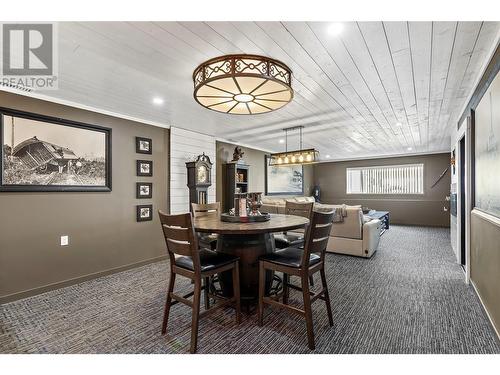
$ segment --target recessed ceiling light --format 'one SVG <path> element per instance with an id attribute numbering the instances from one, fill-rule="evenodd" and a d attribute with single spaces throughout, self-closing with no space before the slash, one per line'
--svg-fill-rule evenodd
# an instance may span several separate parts
<path id="1" fill-rule="evenodd" d="M 344 25 L 341 23 L 335 22 L 337 23 L 331 23 L 328 27 L 328 33 L 333 36 L 336 36 L 340 34 L 343 30 L 344 29 Z"/>
<path id="2" fill-rule="evenodd" d="M 155 97 L 154 99 L 153 97 L 153 103 L 157 105 L 160 105 L 164 103 L 164 100 L 163 99 L 159 97 Z"/>
<path id="3" fill-rule="evenodd" d="M 396 125 L 396 126 L 401 127 L 402 125 L 402 123 L 401 122 L 397 122 Z"/>
<path id="4" fill-rule="evenodd" d="M 279 139 L 279 143 L 281 144 L 285 143 L 285 140 L 283 139 Z"/>
<path id="5" fill-rule="evenodd" d="M 324 156 L 327 158 L 328 158 L 332 157 L 329 155 Z"/>
<path id="6" fill-rule="evenodd" d="M 412 147 L 408 147 L 407 150 L 410 151 L 412 150 Z"/>

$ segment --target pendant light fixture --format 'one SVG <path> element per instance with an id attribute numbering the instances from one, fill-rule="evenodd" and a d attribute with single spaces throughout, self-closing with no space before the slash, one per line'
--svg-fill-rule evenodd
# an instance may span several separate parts
<path id="1" fill-rule="evenodd" d="M 211 59 L 198 66 L 193 73 L 194 89 L 194 98 L 201 105 L 209 109 L 220 112 L 232 114 L 256 114 L 269 112 L 279 109 L 291 101 L 293 97 L 293 91 L 291 87 L 291 70 L 284 63 L 267 57 L 256 55 L 240 54 L 236 55 L 227 55 Z"/>
<path id="2" fill-rule="evenodd" d="M 294 127 L 283 129 L 285 132 L 285 152 L 271 154 L 269 160 L 269 166 L 280 166 L 300 164 L 310 164 L 316 162 L 319 152 L 313 148 L 309 149 L 303 149 L 302 138 L 302 132 L 303 126 Z M 288 131 L 299 130 L 299 149 L 294 151 L 288 151 Z"/>

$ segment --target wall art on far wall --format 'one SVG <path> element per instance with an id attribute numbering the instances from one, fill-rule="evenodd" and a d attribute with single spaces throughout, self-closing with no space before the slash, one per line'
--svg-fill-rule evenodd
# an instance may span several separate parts
<path id="1" fill-rule="evenodd" d="M 265 156 L 265 191 L 266 195 L 303 195 L 304 191 L 303 170 L 303 165 L 269 166 L 269 157 Z"/>
<path id="2" fill-rule="evenodd" d="M 144 182 L 137 182 L 136 185 L 136 197 L 137 199 L 141 199 L 152 198 L 152 191 L 153 185 L 152 183 Z"/>
<path id="3" fill-rule="evenodd" d="M 0 124 L 1 164 L 0 191 L 80 191 L 111 191 L 111 129 L 42 115 L 0 108 Z"/>
<path id="4" fill-rule="evenodd" d="M 136 162 L 137 176 L 144 176 L 149 177 L 153 176 L 153 161 L 143 160 L 137 160 Z"/>
<path id="5" fill-rule="evenodd" d="M 137 222 L 147 221 L 151 221 L 153 219 L 152 214 L 153 216 L 153 205 L 149 204 L 150 205 L 137 205 L 136 208 L 136 218 Z"/>
<path id="6" fill-rule="evenodd" d="M 152 154 L 152 139 L 148 138 L 138 137 L 136 137 L 136 153 L 147 154 Z"/>

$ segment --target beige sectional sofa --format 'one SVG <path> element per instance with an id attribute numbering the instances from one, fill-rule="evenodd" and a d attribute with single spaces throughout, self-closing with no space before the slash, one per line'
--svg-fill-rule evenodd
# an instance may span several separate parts
<path id="1" fill-rule="evenodd" d="M 329 210 L 335 207 L 345 207 L 345 216 L 342 222 L 334 222 L 331 230 L 330 237 L 327 248 L 329 252 L 345 254 L 369 258 L 377 250 L 380 237 L 380 228 L 381 222 L 378 220 L 373 220 L 363 215 L 361 206 L 352 206 L 332 205 L 315 203 L 314 210 L 319 211 Z M 262 198 L 263 205 L 261 209 L 262 212 L 277 213 L 284 214 L 286 201 L 289 200 L 296 202 L 314 202 L 314 197 L 295 197 L 291 198 L 273 197 L 266 196 Z"/>

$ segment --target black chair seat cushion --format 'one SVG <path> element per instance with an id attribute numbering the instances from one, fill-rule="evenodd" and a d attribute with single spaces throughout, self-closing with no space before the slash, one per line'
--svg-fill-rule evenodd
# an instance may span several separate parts
<path id="1" fill-rule="evenodd" d="M 304 234 L 300 233 L 292 233 L 289 232 L 285 233 L 274 234 L 275 243 L 275 247 L 279 249 L 281 249 L 291 247 L 298 247 L 304 244 Z"/>
<path id="2" fill-rule="evenodd" d="M 277 252 L 267 254 L 260 257 L 260 259 L 265 261 L 281 265 L 297 268 L 301 267 L 301 261 L 304 250 L 298 248 L 290 247 L 283 249 L 275 251 Z M 321 259 L 319 255 L 315 254 L 310 254 L 309 266 L 319 263 Z"/>
<path id="3" fill-rule="evenodd" d="M 202 272 L 209 271 L 222 266 L 235 262 L 238 258 L 238 257 L 205 249 L 201 249 L 199 252 L 201 269 Z M 189 270 L 194 271 L 194 268 L 192 258 L 187 256 L 183 256 L 176 258 L 175 262 L 178 267 L 184 268 Z"/>

